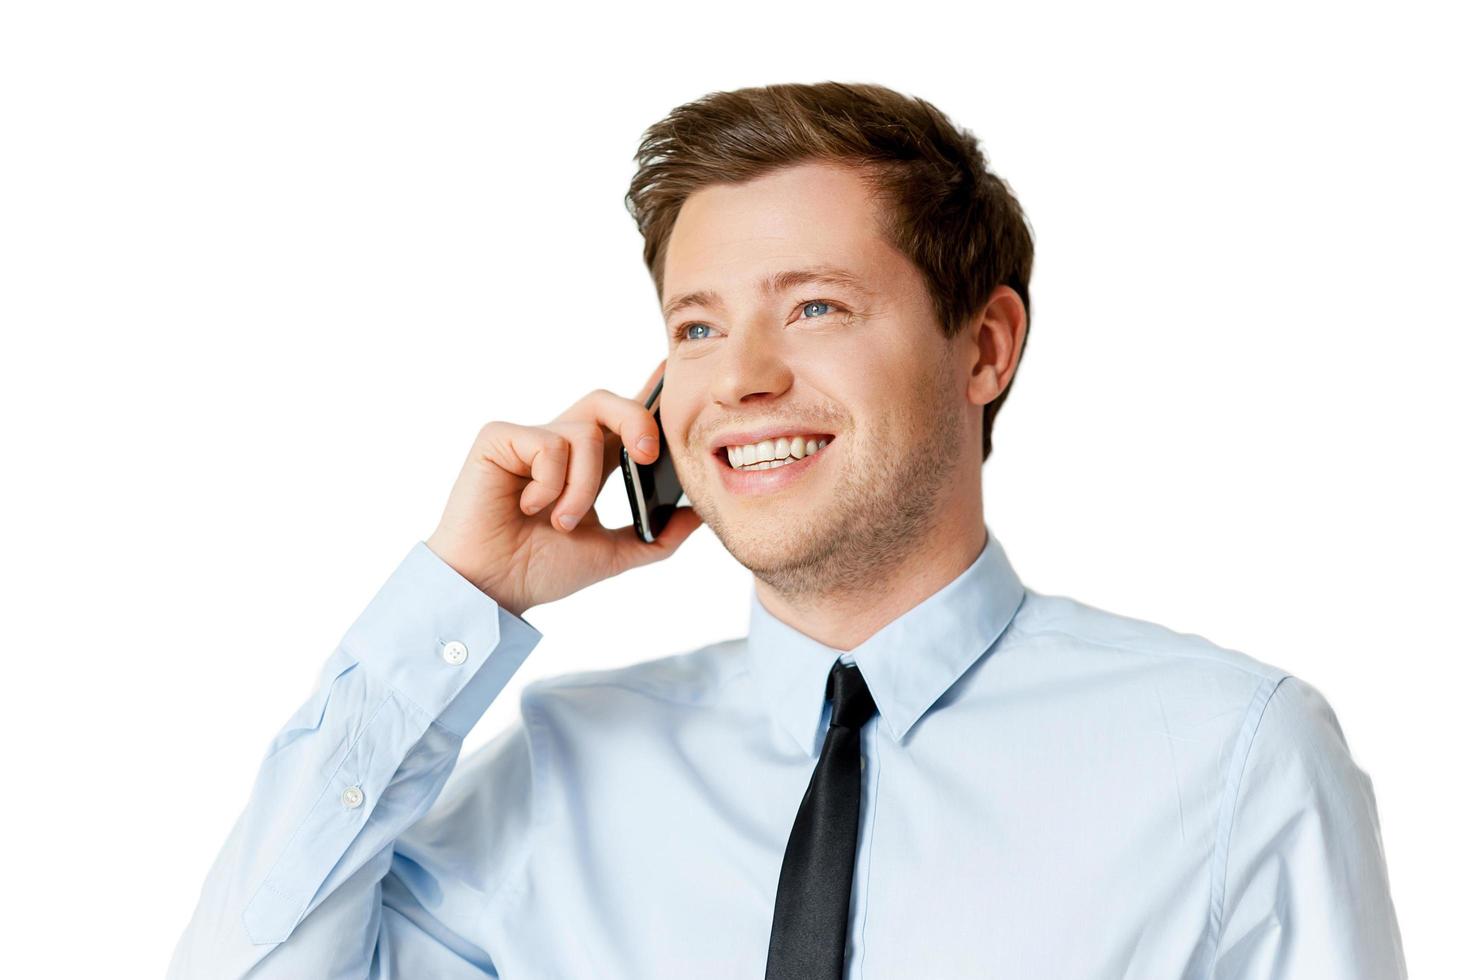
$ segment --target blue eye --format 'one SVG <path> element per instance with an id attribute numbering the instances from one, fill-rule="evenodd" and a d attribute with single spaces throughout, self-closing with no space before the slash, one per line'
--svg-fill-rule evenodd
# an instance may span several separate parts
<path id="1" fill-rule="evenodd" d="M 700 322 L 689 322 L 676 327 L 673 332 L 674 340 L 678 343 L 683 341 L 705 339 L 709 336 L 710 326 Z M 838 304 L 829 301 L 819 300 L 804 301 L 800 306 L 801 311 L 805 313 L 812 307 L 822 307 L 825 311 L 813 316 L 804 316 L 803 319 L 816 319 L 834 310 L 843 310 Z M 699 337 L 692 337 L 687 335 L 687 331 L 692 328 L 700 328 L 708 331 L 707 335 Z"/>

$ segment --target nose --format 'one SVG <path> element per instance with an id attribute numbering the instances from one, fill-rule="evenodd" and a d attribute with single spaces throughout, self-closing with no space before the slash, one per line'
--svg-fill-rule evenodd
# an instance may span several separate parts
<path id="1" fill-rule="evenodd" d="M 719 362 L 710 381 L 709 389 L 714 402 L 726 408 L 748 407 L 779 398 L 791 387 L 793 376 L 780 342 L 758 327 L 749 325 L 737 329 L 722 343 Z"/>

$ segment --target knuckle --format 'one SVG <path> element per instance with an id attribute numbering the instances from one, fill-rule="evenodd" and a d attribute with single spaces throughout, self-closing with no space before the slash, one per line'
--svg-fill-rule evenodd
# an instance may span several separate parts
<path id="1" fill-rule="evenodd" d="M 570 473 L 562 492 L 562 504 L 566 512 L 581 513 L 592 505 L 596 495 L 593 491 L 592 481 L 584 474 L 578 474 Z"/>
<path id="2" fill-rule="evenodd" d="M 577 402 L 577 407 L 584 408 L 594 404 L 603 400 L 608 394 L 607 389 L 601 388 L 596 388 L 584 394 Z"/>

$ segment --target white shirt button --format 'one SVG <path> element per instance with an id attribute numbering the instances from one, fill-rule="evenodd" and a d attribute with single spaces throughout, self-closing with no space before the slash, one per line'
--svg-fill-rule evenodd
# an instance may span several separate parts
<path id="1" fill-rule="evenodd" d="M 364 795 L 359 787 L 355 786 L 350 786 L 342 792 L 340 799 L 345 808 L 354 809 L 361 805 L 363 801 Z"/>
<path id="2" fill-rule="evenodd" d="M 442 657 L 447 664 L 458 666 L 466 661 L 468 654 L 467 648 L 461 641 L 450 641 L 443 646 Z"/>

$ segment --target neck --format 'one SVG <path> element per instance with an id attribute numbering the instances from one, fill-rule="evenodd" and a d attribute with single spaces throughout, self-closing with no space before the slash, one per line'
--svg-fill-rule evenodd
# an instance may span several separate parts
<path id="1" fill-rule="evenodd" d="M 987 544 L 981 493 L 975 492 L 947 509 L 944 517 L 919 538 L 903 558 L 883 571 L 883 578 L 839 592 L 794 596 L 780 594 L 760 578 L 755 580 L 755 591 L 764 608 L 780 621 L 828 647 L 843 651 L 852 650 L 887 625 L 943 588 L 973 564 Z"/>

